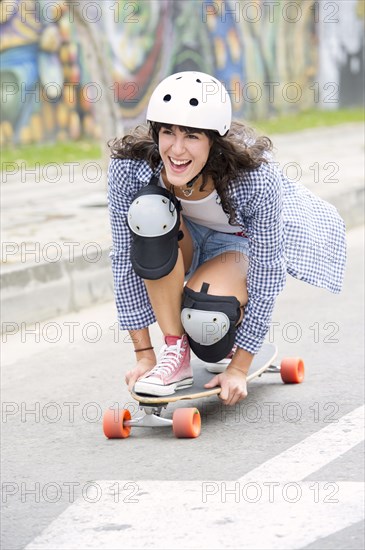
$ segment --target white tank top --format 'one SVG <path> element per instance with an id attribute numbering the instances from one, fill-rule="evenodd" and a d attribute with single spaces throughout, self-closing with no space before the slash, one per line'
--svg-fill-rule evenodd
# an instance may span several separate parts
<path id="1" fill-rule="evenodd" d="M 217 192 L 214 191 L 207 196 L 199 200 L 188 200 L 179 198 L 182 205 L 182 214 L 191 221 L 198 224 L 220 232 L 229 233 L 234 233 L 242 231 L 240 225 L 230 225 L 228 217 L 222 207 L 220 198 Z M 160 175 L 159 183 L 161 187 L 167 189 Z"/>

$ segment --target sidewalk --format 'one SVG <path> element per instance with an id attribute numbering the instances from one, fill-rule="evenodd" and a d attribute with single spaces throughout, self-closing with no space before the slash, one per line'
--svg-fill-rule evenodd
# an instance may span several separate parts
<path id="1" fill-rule="evenodd" d="M 59 164 L 26 171 L 21 166 L 12 174 L 2 173 L 1 188 L 2 220 L 1 224 L 2 244 L 1 304 L 2 312 L 2 323 L 14 323 L 14 331 L 22 323 L 32 323 L 111 299 L 113 295 L 112 280 L 109 254 L 111 239 L 105 193 L 96 162 L 89 161 L 79 165 Z M 362 124 L 353 123 L 339 126 L 303 131 L 291 134 L 271 136 L 276 150 L 276 157 L 287 176 L 302 183 L 323 198 L 336 206 L 349 228 L 364 223 L 364 133 Z"/>

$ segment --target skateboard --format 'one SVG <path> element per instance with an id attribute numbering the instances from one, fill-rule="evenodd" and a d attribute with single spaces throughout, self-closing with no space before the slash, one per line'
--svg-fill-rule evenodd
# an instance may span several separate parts
<path id="1" fill-rule="evenodd" d="M 170 395 L 159 397 L 139 393 L 131 392 L 132 397 L 139 403 L 140 415 L 132 419 L 129 409 L 119 410 L 108 409 L 105 413 L 103 419 L 103 430 L 106 437 L 110 439 L 129 437 L 132 427 L 153 427 L 172 426 L 174 435 L 178 438 L 195 438 L 200 435 L 201 427 L 201 417 L 198 409 L 194 407 L 175 409 L 172 419 L 161 416 L 162 411 L 170 404 L 185 400 L 189 401 L 219 395 L 221 388 L 217 387 L 208 390 L 203 386 L 215 376 L 206 370 L 204 361 L 193 359 L 192 364 L 194 381 L 192 386 L 178 391 Z M 273 365 L 278 353 L 277 347 L 272 344 L 264 344 L 253 360 L 250 369 L 252 373 L 247 376 L 247 383 L 265 373 L 280 374 L 283 383 L 301 383 L 304 378 L 304 363 L 302 359 L 290 357 L 282 359 L 280 366 Z"/>

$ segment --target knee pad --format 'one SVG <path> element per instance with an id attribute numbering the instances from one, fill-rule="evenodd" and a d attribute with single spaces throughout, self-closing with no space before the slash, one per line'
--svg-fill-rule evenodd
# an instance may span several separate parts
<path id="1" fill-rule="evenodd" d="M 137 193 L 128 211 L 128 223 L 132 236 L 132 242 L 130 255 L 132 266 L 137 275 L 145 279 L 154 280 L 159 279 L 169 274 L 173 269 L 176 263 L 178 255 L 178 247 L 181 203 L 174 195 L 167 190 L 157 186 L 149 184 Z"/>
<path id="2" fill-rule="evenodd" d="M 233 296 L 221 296 L 207 295 L 209 284 L 203 282 L 200 292 L 196 292 L 185 286 L 184 291 L 182 305 L 181 318 L 182 324 L 187 334 L 191 349 L 202 360 L 208 362 L 218 362 L 229 354 L 234 344 L 236 329 L 236 324 L 240 317 L 240 304 L 237 298 Z"/>

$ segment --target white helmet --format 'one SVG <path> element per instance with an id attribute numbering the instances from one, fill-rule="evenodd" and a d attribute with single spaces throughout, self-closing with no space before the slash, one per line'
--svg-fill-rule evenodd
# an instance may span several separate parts
<path id="1" fill-rule="evenodd" d="M 144 237 L 157 237 L 167 234 L 174 229 L 178 218 L 178 214 L 176 209 L 169 199 L 165 196 L 158 194 L 146 194 L 135 199 L 130 206 L 128 213 L 128 223 L 131 230 L 137 235 Z"/>
<path id="2" fill-rule="evenodd" d="M 164 79 L 152 93 L 147 110 L 147 121 L 164 123 L 195 128 L 215 130 L 222 136 L 227 133 L 231 125 L 232 113 L 231 100 L 223 84 L 215 78 L 205 73 L 189 71 L 174 74 Z"/>

